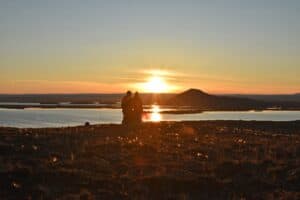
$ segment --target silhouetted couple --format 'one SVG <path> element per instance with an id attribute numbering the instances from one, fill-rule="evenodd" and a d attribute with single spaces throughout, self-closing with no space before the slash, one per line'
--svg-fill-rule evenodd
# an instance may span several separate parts
<path id="1" fill-rule="evenodd" d="M 134 97 L 131 92 L 132 91 L 128 91 L 124 97 L 122 98 L 121 107 L 122 105 L 123 119 L 122 124 L 125 125 L 137 125 L 141 123 L 142 121 L 143 108 L 143 104 L 139 94 L 138 93 L 137 91 L 134 95 Z"/>

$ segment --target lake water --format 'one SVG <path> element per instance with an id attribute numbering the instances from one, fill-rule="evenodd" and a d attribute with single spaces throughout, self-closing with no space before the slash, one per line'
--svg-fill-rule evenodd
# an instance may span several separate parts
<path id="1" fill-rule="evenodd" d="M 71 108 L 63 109 L 40 109 L 0 109 L 0 126 L 25 128 L 31 127 L 35 128 L 42 127 L 57 127 L 83 125 L 87 121 L 92 124 L 105 123 L 121 123 L 122 117 L 121 109 L 69 109 Z M 215 111 L 192 114 L 161 114 L 162 109 L 158 107 L 154 107 L 149 110 L 153 112 L 144 115 L 144 121 L 168 121 L 213 120 L 246 120 L 269 121 L 289 121 L 300 120 L 300 111 L 264 111 L 260 112 L 248 111 L 231 111 L 233 112 L 225 111 Z"/>

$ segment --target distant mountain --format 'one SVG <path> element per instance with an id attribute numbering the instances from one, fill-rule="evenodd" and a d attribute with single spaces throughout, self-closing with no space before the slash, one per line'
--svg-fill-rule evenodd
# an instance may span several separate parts
<path id="1" fill-rule="evenodd" d="M 188 106 L 197 107 L 203 109 L 210 109 L 231 110 L 237 110 L 260 109 L 264 109 L 271 105 L 269 103 L 262 101 L 254 100 L 246 98 L 233 97 L 223 96 L 218 96 L 209 94 L 197 89 L 190 89 L 173 97 L 169 99 L 170 100 L 166 103 L 170 105 L 183 106 Z"/>
<path id="2" fill-rule="evenodd" d="M 300 110 L 300 93 L 292 95 L 215 95 L 209 94 L 199 89 L 191 89 L 179 94 L 149 94 L 145 93 L 140 95 L 144 104 L 149 105 L 155 103 L 174 106 L 192 106 L 200 109 L 221 110 L 243 110 L 258 109 L 256 110 L 265 109 L 271 107 L 279 107 L 288 110 Z M 0 106 L 8 102 L 29 103 L 54 104 L 62 102 L 69 102 L 72 104 L 90 104 L 96 102 L 104 104 L 113 104 L 120 101 L 124 94 L 17 94 L 13 95 L 5 94 L 0 94 Z"/>

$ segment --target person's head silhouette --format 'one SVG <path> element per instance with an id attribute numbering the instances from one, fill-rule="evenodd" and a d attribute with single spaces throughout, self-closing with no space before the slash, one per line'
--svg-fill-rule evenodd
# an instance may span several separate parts
<path id="1" fill-rule="evenodd" d="M 134 97 L 139 97 L 139 93 L 137 92 L 135 92 Z"/>
<path id="2" fill-rule="evenodd" d="M 126 95 L 129 96 L 133 95 L 132 94 L 132 92 L 131 91 L 127 91 Z"/>

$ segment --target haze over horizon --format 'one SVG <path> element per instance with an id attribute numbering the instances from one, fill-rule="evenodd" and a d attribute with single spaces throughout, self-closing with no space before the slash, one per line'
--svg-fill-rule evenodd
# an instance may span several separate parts
<path id="1" fill-rule="evenodd" d="M 0 95 L 125 95 L 123 94 L 129 90 L 130 90 L 132 92 L 138 92 L 141 94 L 154 94 L 156 93 L 148 92 L 140 92 L 137 90 L 132 90 L 128 89 L 128 90 L 126 90 L 118 92 L 59 92 L 55 92 L 31 93 L 0 93 Z M 185 92 L 191 89 L 196 89 L 201 91 L 210 95 L 225 95 L 223 96 L 231 95 L 236 96 L 241 95 L 246 97 L 249 96 L 258 95 L 264 96 L 264 95 L 268 96 L 268 95 L 272 96 L 276 96 L 296 95 L 300 95 L 300 92 L 288 93 L 215 93 L 207 92 L 203 90 L 200 89 L 202 88 L 186 88 L 186 89 L 178 91 L 171 92 L 167 92 L 157 93 L 158 94 L 180 94 Z"/>
<path id="2" fill-rule="evenodd" d="M 141 0 L 125 1 L 117 0 L 109 1 L 51 0 L 39 1 L 5 0 L 0 2 L 0 94 L 47 93 L 122 93 L 128 89 L 144 92 L 154 91 L 176 93 L 191 88 L 198 88 L 206 92 L 216 94 L 292 94 L 300 92 L 300 42 L 299 38 L 300 32 L 300 1 L 293 0 L 281 1 L 277 0 L 229 1 L 170 1 L 145 1 Z"/>

